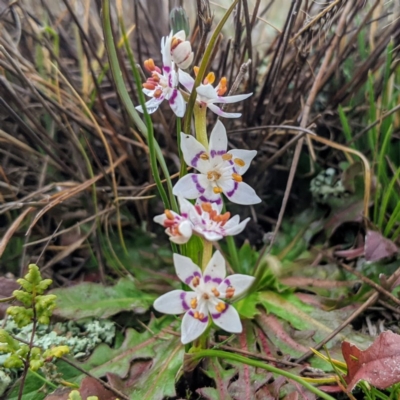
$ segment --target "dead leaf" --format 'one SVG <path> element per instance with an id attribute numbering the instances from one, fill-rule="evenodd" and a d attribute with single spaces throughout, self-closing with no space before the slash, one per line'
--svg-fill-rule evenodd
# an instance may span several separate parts
<path id="1" fill-rule="evenodd" d="M 380 260 L 385 258 L 389 258 L 397 254 L 398 250 L 397 246 L 390 240 L 386 238 L 380 233 L 372 230 L 368 230 L 365 237 L 365 259 L 371 262 Z"/>
<path id="2" fill-rule="evenodd" d="M 400 382 L 400 336 L 390 331 L 387 331 L 380 334 L 375 340 L 372 345 L 365 350 L 361 350 L 354 345 L 346 341 L 342 342 L 342 352 L 348 368 L 348 375 L 344 377 L 348 385 L 347 390 L 351 392 L 360 380 L 364 380 L 368 382 L 372 385 L 380 389 L 385 389 L 396 383 Z"/>

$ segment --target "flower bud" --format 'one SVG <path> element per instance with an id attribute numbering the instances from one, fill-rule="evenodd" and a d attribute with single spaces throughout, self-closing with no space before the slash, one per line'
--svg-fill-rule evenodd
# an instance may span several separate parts
<path id="1" fill-rule="evenodd" d="M 172 31 L 175 33 L 183 30 L 185 33 L 188 37 L 190 32 L 189 19 L 185 11 L 182 7 L 176 7 L 171 10 L 170 15 L 170 23 Z"/>

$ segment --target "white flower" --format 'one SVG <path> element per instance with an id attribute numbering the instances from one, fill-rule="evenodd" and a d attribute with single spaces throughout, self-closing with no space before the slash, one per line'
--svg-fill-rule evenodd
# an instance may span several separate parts
<path id="1" fill-rule="evenodd" d="M 180 211 L 180 215 L 170 210 L 165 210 L 164 214 L 154 217 L 154 221 L 162 225 L 166 228 L 166 233 L 170 236 L 170 240 L 178 244 L 182 244 L 187 243 L 193 232 L 209 241 L 217 241 L 227 236 L 232 236 L 241 233 L 250 219 L 248 218 L 240 222 L 240 217 L 237 215 L 231 218 L 229 212 L 221 214 L 217 204 L 205 203 L 194 206 L 187 200 L 179 196 Z"/>
<path id="2" fill-rule="evenodd" d="M 172 62 L 168 65 L 164 64 L 161 72 L 161 69 L 155 65 L 153 59 L 145 60 L 144 67 L 152 74 L 143 85 L 143 92 L 148 96 L 152 98 L 145 103 L 148 113 L 151 114 L 155 112 L 164 100 L 168 100 L 171 108 L 178 117 L 183 117 L 186 109 L 186 104 L 181 93 L 177 88 L 178 84 L 178 78 Z M 139 104 L 136 108 L 139 112 L 143 112 L 143 108 Z"/>
<path id="3" fill-rule="evenodd" d="M 241 116 L 241 113 L 229 113 L 225 112 L 219 107 L 214 104 L 216 103 L 221 103 L 225 104 L 238 102 L 250 97 L 252 93 L 248 94 L 228 96 L 223 96 L 227 90 L 227 80 L 224 76 L 215 88 L 212 85 L 215 79 L 215 75 L 213 73 L 209 73 L 203 82 L 196 88 L 197 96 L 196 101 L 204 106 L 208 107 L 212 111 L 221 117 L 230 118 L 237 118 Z M 190 93 L 193 89 L 195 80 L 186 72 L 179 70 L 179 81 Z M 197 68 L 195 68 L 195 72 L 197 73 Z"/>
<path id="4" fill-rule="evenodd" d="M 173 194 L 177 196 L 181 196 L 187 199 L 196 199 L 200 202 L 216 203 L 220 207 L 222 207 L 222 202 L 221 193 L 224 193 L 230 201 L 244 205 L 249 205 L 261 202 L 261 200 L 250 186 L 242 181 L 242 175 L 246 172 L 257 152 L 254 150 L 241 150 L 235 149 L 227 151 L 228 142 L 225 128 L 221 122 L 218 120 L 210 136 L 209 151 L 192 136 L 181 133 L 181 148 L 185 162 L 189 165 L 198 170 L 199 174 L 191 173 L 184 176 L 176 183 L 173 189 Z"/>
<path id="5" fill-rule="evenodd" d="M 184 30 L 182 30 L 173 35 L 172 30 L 167 40 L 170 40 L 170 53 L 172 60 L 179 68 L 186 69 L 190 66 L 193 61 L 194 55 L 191 45 L 190 41 L 186 40 L 186 35 Z"/>
<path id="6" fill-rule="evenodd" d="M 184 345 L 195 340 L 206 330 L 210 317 L 218 327 L 228 332 L 235 333 L 242 333 L 242 326 L 239 315 L 235 308 L 222 300 L 227 299 L 232 299 L 246 291 L 254 281 L 254 277 L 238 274 L 232 275 L 225 278 L 226 274 L 225 260 L 218 250 L 210 260 L 203 274 L 198 266 L 194 264 L 190 258 L 174 254 L 174 262 L 176 273 L 180 280 L 190 287 L 193 291 L 174 290 L 159 297 L 154 303 L 154 307 L 157 311 L 168 314 L 178 314 L 185 313 L 181 327 L 181 340 Z"/>

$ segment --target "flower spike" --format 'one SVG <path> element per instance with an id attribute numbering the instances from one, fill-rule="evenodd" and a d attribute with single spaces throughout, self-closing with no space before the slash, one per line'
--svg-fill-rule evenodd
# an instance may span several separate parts
<path id="1" fill-rule="evenodd" d="M 193 291 L 174 290 L 159 297 L 154 303 L 154 307 L 157 311 L 168 314 L 185 314 L 182 321 L 181 329 L 182 333 L 181 340 L 183 344 L 190 343 L 199 337 L 206 330 L 210 317 L 218 327 L 228 332 L 235 333 L 242 333 L 242 326 L 239 315 L 235 308 L 223 300 L 231 300 L 245 292 L 254 281 L 254 277 L 238 274 L 226 277 L 226 270 L 225 261 L 220 252 L 216 251 L 209 262 L 203 274 L 201 270 L 190 258 L 176 254 L 174 254 L 174 264 L 177 275 L 181 281 L 190 287 Z"/>
<path id="2" fill-rule="evenodd" d="M 208 150 L 192 136 L 181 133 L 181 147 L 184 159 L 187 164 L 199 171 L 199 174 L 191 173 L 186 175 L 179 180 L 175 185 L 172 192 L 177 196 L 181 196 L 187 199 L 198 199 L 198 202 L 216 203 L 222 209 L 222 202 L 221 193 L 225 194 L 229 200 L 235 203 L 245 205 L 257 204 L 262 201 L 248 184 L 243 182 L 242 175 L 246 172 L 257 152 L 254 150 L 241 150 L 235 149 L 227 151 L 228 144 L 225 126 L 218 120 L 211 134 Z"/>

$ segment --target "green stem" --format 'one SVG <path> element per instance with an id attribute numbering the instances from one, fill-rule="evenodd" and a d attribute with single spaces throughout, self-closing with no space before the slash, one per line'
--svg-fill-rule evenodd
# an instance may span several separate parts
<path id="1" fill-rule="evenodd" d="M 57 389 L 58 387 L 58 386 L 49 381 L 42 376 L 38 373 L 34 371 L 30 370 L 30 374 L 34 375 L 36 378 L 42 381 L 47 385 L 51 387 L 53 389 Z"/>
<path id="2" fill-rule="evenodd" d="M 328 400 L 334 400 L 334 398 L 323 392 L 304 380 L 300 377 L 291 373 L 272 366 L 263 362 L 251 359 L 240 355 L 227 352 L 219 350 L 201 350 L 189 355 L 196 360 L 206 357 L 218 357 L 225 360 L 230 360 L 235 361 L 255 367 L 264 369 L 272 373 L 283 376 L 296 382 L 303 386 L 311 392 L 315 394 L 320 398 Z"/>
<path id="3" fill-rule="evenodd" d="M 206 148 L 207 152 L 209 147 L 208 142 L 207 130 L 206 115 L 207 107 L 200 104 L 196 103 L 194 109 L 195 129 L 196 139 Z"/>

